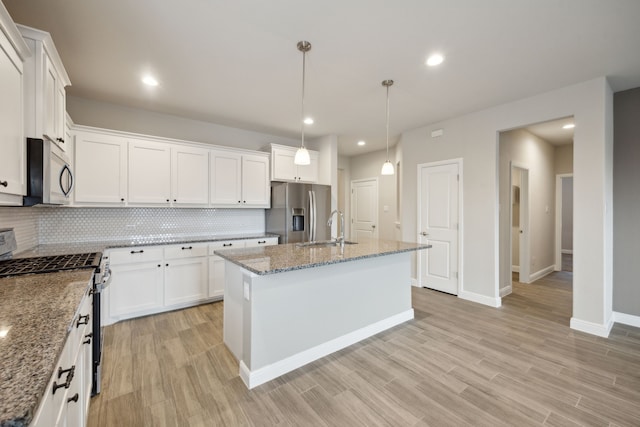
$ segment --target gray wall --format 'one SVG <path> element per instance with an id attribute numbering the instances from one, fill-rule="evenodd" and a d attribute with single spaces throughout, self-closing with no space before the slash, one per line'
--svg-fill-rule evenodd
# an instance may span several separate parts
<path id="1" fill-rule="evenodd" d="M 613 311 L 640 316 L 640 265 L 637 260 L 640 253 L 640 108 L 640 87 L 635 89 L 619 92 L 614 95 L 614 147 L 613 206 L 614 216 L 613 249 Z"/>

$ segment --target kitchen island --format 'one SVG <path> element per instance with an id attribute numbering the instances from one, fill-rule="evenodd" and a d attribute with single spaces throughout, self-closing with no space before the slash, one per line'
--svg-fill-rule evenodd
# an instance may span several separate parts
<path id="1" fill-rule="evenodd" d="M 422 244 L 372 239 L 355 244 L 331 246 L 302 246 L 291 244 L 236 250 L 223 250 L 214 252 L 225 260 L 224 342 L 239 361 L 241 378 L 250 389 L 341 349 L 413 318 L 411 302 L 411 252 L 431 247 Z"/>

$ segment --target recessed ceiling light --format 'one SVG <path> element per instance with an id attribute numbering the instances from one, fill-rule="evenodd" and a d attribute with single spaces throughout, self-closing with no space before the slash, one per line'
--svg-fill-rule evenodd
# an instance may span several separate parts
<path id="1" fill-rule="evenodd" d="M 365 141 L 361 140 L 362 141 L 358 141 L 357 144 L 359 146 L 363 146 L 367 143 Z"/>
<path id="2" fill-rule="evenodd" d="M 575 124 L 571 123 L 569 124 L 567 124 L 562 127 L 564 129 L 573 129 L 575 126 Z"/>
<path id="3" fill-rule="evenodd" d="M 439 65 L 444 61 L 444 57 L 440 54 L 434 54 L 430 56 L 429 56 L 426 62 L 427 66 L 435 66 Z"/>
<path id="4" fill-rule="evenodd" d="M 308 125 L 310 125 L 314 123 L 314 120 L 310 117 L 308 117 L 304 119 L 304 123 Z"/>
<path id="5" fill-rule="evenodd" d="M 158 86 L 159 83 L 158 82 L 155 78 L 149 75 L 147 75 L 142 78 L 142 82 L 146 85 L 151 86 Z"/>

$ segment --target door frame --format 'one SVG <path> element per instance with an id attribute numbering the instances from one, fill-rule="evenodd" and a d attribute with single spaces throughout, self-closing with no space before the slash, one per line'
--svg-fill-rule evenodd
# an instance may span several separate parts
<path id="1" fill-rule="evenodd" d="M 556 205 L 555 210 L 555 262 L 554 271 L 562 271 L 562 208 L 563 196 L 562 187 L 563 189 L 562 180 L 565 178 L 573 177 L 573 173 L 568 173 L 564 174 L 556 174 L 556 181 L 555 185 L 556 195 L 555 201 Z"/>
<path id="2" fill-rule="evenodd" d="M 356 238 L 354 237 L 355 227 L 353 226 L 354 222 L 353 215 L 355 211 L 353 207 L 354 199 L 353 194 L 354 184 L 366 182 L 375 182 L 376 188 L 376 195 L 375 216 L 375 225 L 374 238 L 378 239 L 380 234 L 379 219 L 379 182 L 378 177 L 373 177 L 371 178 L 356 179 L 350 181 L 350 224 L 350 239 L 356 242 Z"/>
<path id="3" fill-rule="evenodd" d="M 529 178 L 530 170 L 527 165 L 514 161 L 510 161 L 509 178 L 509 272 L 510 272 L 508 280 L 511 285 L 513 270 L 513 262 L 512 258 L 513 252 L 513 228 L 512 224 L 513 214 L 513 169 L 517 168 L 522 170 L 520 190 L 520 216 L 519 220 L 521 232 L 519 238 L 519 282 L 524 283 L 530 283 L 531 279 L 530 264 L 530 211 Z"/>
<path id="4" fill-rule="evenodd" d="M 416 229 L 415 241 L 418 242 L 419 236 L 419 231 L 421 228 L 421 196 L 422 192 L 421 185 L 421 169 L 424 168 L 454 164 L 458 166 L 458 237 L 457 241 L 458 255 L 457 269 L 458 275 L 458 289 L 457 298 L 464 294 L 464 271 L 462 267 L 464 265 L 463 258 L 464 251 L 463 242 L 464 227 L 463 190 L 464 186 L 463 163 L 463 158 L 454 158 L 451 159 L 433 162 L 423 163 L 417 165 L 417 206 Z M 419 255 L 416 251 L 415 255 L 416 267 L 416 279 L 412 280 L 412 284 L 418 287 L 422 287 L 421 279 L 422 267 L 419 259 Z"/>

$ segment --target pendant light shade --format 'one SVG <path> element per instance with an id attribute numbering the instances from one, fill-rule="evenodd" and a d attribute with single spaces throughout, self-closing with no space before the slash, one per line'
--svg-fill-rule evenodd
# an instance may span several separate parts
<path id="1" fill-rule="evenodd" d="M 386 139 L 387 159 L 383 165 L 381 171 L 381 175 L 394 175 L 395 172 L 393 164 L 389 161 L 389 87 L 393 85 L 393 80 L 383 80 L 382 84 L 386 89 Z"/>
<path id="2" fill-rule="evenodd" d="M 301 111 L 301 117 L 300 121 L 301 125 L 301 145 L 297 151 L 294 158 L 294 164 L 299 165 L 310 165 L 310 155 L 304 144 L 304 113 L 305 91 L 305 82 L 306 60 L 306 54 L 311 48 L 311 44 L 307 41 L 301 41 L 297 43 L 297 49 L 303 53 L 302 82 Z"/>

